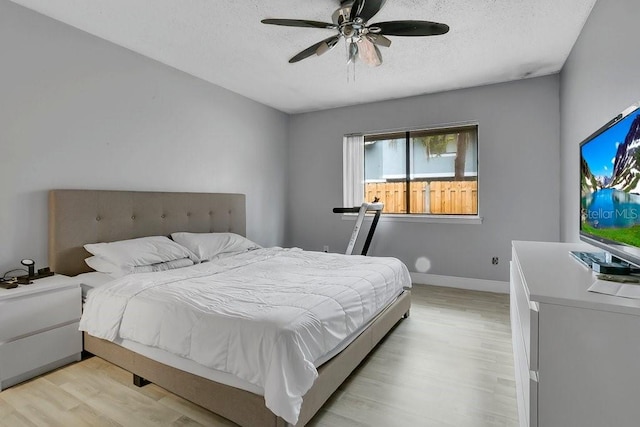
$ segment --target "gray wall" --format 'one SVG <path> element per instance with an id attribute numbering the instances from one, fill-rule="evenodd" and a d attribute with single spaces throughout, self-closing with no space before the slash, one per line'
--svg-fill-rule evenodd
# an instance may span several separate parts
<path id="1" fill-rule="evenodd" d="M 247 230 L 249 237 L 263 245 L 283 244 L 284 232 L 288 116 L 284 114 L 37 14 L 5 0 L 0 0 L 0 253 L 0 273 L 18 266 L 21 258 L 35 258 L 39 267 L 46 265 L 47 215 L 47 190 L 54 188 L 83 188 L 164 191 L 241 192 L 247 195 L 248 219 Z"/>
<path id="2" fill-rule="evenodd" d="M 340 252 L 345 249 L 354 223 L 332 213 L 332 208 L 342 204 L 342 135 L 356 132 L 372 132 L 404 128 L 413 128 L 454 122 L 479 121 L 479 192 L 480 214 L 484 219 L 482 224 L 459 224 L 386 222 L 380 223 L 370 254 L 397 256 L 414 272 L 417 258 L 425 256 L 431 261 L 430 274 L 507 281 L 511 239 L 555 241 L 559 240 L 559 75 L 545 77 L 520 81 L 292 116 L 289 137 L 289 214 L 286 244 L 313 250 L 322 250 L 323 245 L 329 245 L 331 251 Z M 500 257 L 500 265 L 491 264 L 491 256 Z"/>
<path id="3" fill-rule="evenodd" d="M 562 164 L 561 219 L 561 237 L 563 241 L 578 241 L 579 228 L 579 143 L 593 132 L 631 104 L 640 100 L 640 57 L 638 53 L 638 17 L 640 17 L 640 3 L 636 0 L 598 0 L 593 9 L 561 73 L 561 158 Z"/>

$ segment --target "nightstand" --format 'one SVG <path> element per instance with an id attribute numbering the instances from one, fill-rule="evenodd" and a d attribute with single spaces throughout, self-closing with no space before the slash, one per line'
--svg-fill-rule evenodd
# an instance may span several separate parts
<path id="1" fill-rule="evenodd" d="M 65 275 L 55 275 L 33 281 L 31 285 L 23 285 L 13 289 L 0 289 L 0 390 L 75 361 L 80 361 L 82 349 L 82 335 L 78 328 L 81 311 L 81 290 L 77 281 Z"/>

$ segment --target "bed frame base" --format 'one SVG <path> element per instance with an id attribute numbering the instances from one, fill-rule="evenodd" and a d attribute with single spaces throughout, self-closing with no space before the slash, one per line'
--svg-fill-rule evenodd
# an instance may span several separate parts
<path id="1" fill-rule="evenodd" d="M 285 427 L 289 425 L 281 418 L 273 414 L 266 406 L 262 396 L 209 380 L 155 361 L 111 342 L 90 336 L 84 332 L 84 346 L 85 350 L 126 370 L 134 373 L 134 380 L 148 381 L 243 426 Z M 311 389 L 305 394 L 297 427 L 306 425 L 333 393 L 381 340 L 398 322 L 408 314 L 410 307 L 410 291 L 405 291 L 396 301 L 379 314 L 369 327 L 339 354 L 318 369 L 319 375 Z"/>
<path id="2" fill-rule="evenodd" d="M 138 387 L 143 387 L 151 383 L 151 382 L 135 374 L 133 374 L 133 384 Z"/>

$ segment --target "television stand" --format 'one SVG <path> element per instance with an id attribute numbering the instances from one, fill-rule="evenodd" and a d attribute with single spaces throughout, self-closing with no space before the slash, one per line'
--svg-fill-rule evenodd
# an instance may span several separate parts
<path id="1" fill-rule="evenodd" d="M 593 271 L 604 274 L 621 275 L 631 275 L 631 265 L 628 263 L 618 258 L 612 256 L 606 252 L 594 252 L 570 251 L 571 255 L 580 262 L 593 270 Z"/>
<path id="2" fill-rule="evenodd" d="M 520 425 L 533 427 L 564 426 L 597 427 L 602 426 L 637 427 L 640 419 L 640 405 L 638 405 L 640 345 L 640 300 L 595 293 L 587 291 L 595 279 L 591 271 L 571 259 L 569 251 L 590 250 L 585 244 L 573 243 L 513 242 L 510 301 L 512 344 L 514 348 L 515 381 Z"/>

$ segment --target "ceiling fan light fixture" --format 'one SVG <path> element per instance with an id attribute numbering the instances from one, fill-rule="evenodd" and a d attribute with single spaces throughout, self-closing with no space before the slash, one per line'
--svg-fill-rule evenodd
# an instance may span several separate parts
<path id="1" fill-rule="evenodd" d="M 368 65 L 374 67 L 380 66 L 382 62 L 382 58 L 379 49 L 370 41 L 366 37 L 362 37 L 358 42 L 358 51 L 360 60 L 361 60 Z"/>
<path id="2" fill-rule="evenodd" d="M 346 38 L 350 38 L 356 36 L 357 32 L 353 25 L 345 25 L 340 27 L 340 31 L 342 35 Z"/>
<path id="3" fill-rule="evenodd" d="M 332 49 L 336 46 L 340 38 L 339 36 L 338 36 L 328 41 L 325 41 L 320 44 L 316 50 L 316 55 L 320 56 Z"/>
<path id="4" fill-rule="evenodd" d="M 367 39 L 376 45 L 377 45 L 385 47 L 389 47 L 390 46 L 392 42 L 387 38 L 379 34 L 374 34 L 368 33 L 366 36 Z"/>
<path id="5" fill-rule="evenodd" d="M 353 40 L 349 41 L 351 42 L 348 41 L 348 47 L 347 45 L 348 55 L 347 64 L 349 64 L 354 63 L 356 59 L 358 56 L 358 44 Z"/>
<path id="6" fill-rule="evenodd" d="M 335 25 L 340 26 L 344 22 L 350 21 L 351 8 L 351 4 L 347 4 L 342 6 L 333 12 L 332 17 L 332 21 Z"/>

